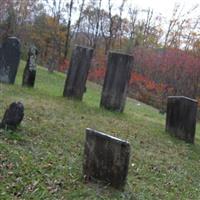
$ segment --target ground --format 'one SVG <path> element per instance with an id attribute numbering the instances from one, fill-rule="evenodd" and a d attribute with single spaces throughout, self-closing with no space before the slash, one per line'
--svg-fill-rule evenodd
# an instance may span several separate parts
<path id="1" fill-rule="evenodd" d="M 24 103 L 25 109 L 25 117 L 21 125 L 16 132 L 12 132 L 0 130 L 0 200 L 9 199 L 65 199 L 69 200 L 74 199 L 90 200 L 101 199 L 136 199 L 140 200 L 145 199 L 149 200 L 164 199 L 178 199 L 176 200 L 200 199 L 200 129 L 199 124 L 197 125 L 195 145 L 187 144 L 168 135 L 165 131 L 165 116 L 160 114 L 157 110 L 132 99 L 128 99 L 125 110 L 123 114 L 115 113 L 99 108 L 101 87 L 92 83 L 88 83 L 87 88 L 87 92 L 84 96 L 83 102 L 74 101 L 62 97 L 65 75 L 60 73 L 49 73 L 43 68 L 38 69 L 35 89 L 25 88 L 21 87 L 22 77 L 22 73 L 25 63 L 22 61 L 15 85 L 0 84 L 0 119 L 2 116 L 7 106 L 14 101 L 20 101 Z M 84 148 L 85 130 L 88 127 L 93 128 L 110 134 L 129 141 L 131 146 L 131 153 L 129 170 L 127 184 L 124 191 L 118 191 L 107 186 L 99 184 L 89 183 L 85 183 L 82 174 L 83 148 Z"/>

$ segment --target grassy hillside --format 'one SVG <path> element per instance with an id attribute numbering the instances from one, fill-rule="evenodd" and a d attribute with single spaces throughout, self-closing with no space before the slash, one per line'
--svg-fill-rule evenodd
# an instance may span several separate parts
<path id="1" fill-rule="evenodd" d="M 0 199 L 65 199 L 69 200 L 74 199 L 90 200 L 97 199 L 145 199 L 149 200 L 164 199 L 178 199 L 176 200 L 200 199 L 200 128 L 198 124 L 196 135 L 196 141 L 195 145 L 190 145 L 171 137 L 164 132 L 165 122 L 165 116 L 159 114 L 157 110 L 134 100 L 128 99 L 124 114 L 113 113 L 99 108 L 101 89 L 99 86 L 92 83 L 88 83 L 87 93 L 85 94 L 83 102 L 72 101 L 62 97 L 65 75 L 58 73 L 49 74 L 45 69 L 38 69 L 35 89 L 22 88 L 21 83 L 22 73 L 24 64 L 22 61 L 15 85 L 10 85 L 0 84 L 0 116 L 1 118 L 7 106 L 13 101 L 20 101 L 24 103 L 25 107 L 25 119 L 17 131 L 13 133 L 6 131 L 0 130 Z M 102 131 L 129 141 L 131 145 L 131 154 L 128 178 L 126 187 L 124 191 L 118 191 L 106 186 L 89 183 L 85 184 L 82 175 L 82 165 L 85 130 L 88 127 Z"/>

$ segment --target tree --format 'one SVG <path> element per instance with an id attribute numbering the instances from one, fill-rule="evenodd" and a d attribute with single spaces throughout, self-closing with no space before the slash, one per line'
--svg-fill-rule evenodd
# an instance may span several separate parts
<path id="1" fill-rule="evenodd" d="M 70 44 L 70 39 L 71 41 L 70 34 L 71 22 L 72 12 L 73 8 L 74 0 L 71 0 L 69 5 L 66 5 L 69 7 L 68 18 L 67 28 L 66 37 L 65 43 L 64 58 L 66 59 L 67 57 Z"/>
<path id="2" fill-rule="evenodd" d="M 80 10 L 79 13 L 79 17 L 75 25 L 75 39 L 74 39 L 76 42 L 77 38 L 77 37 L 79 33 L 80 25 L 82 21 L 84 8 L 85 4 L 85 0 L 82 0 L 82 2 L 79 9 Z"/>
<path id="3" fill-rule="evenodd" d="M 101 7 L 102 0 L 99 0 L 98 7 L 96 8 L 97 10 L 96 22 L 97 20 L 96 24 L 95 31 L 94 39 L 93 47 L 94 51 L 96 48 L 99 32 L 100 17 Z"/>
<path id="4" fill-rule="evenodd" d="M 122 2 L 119 8 L 119 33 L 120 31 L 119 36 L 119 44 L 120 50 L 122 48 L 122 44 L 123 30 L 122 23 L 123 25 L 122 21 L 123 23 L 123 18 L 122 17 L 124 9 L 125 4 L 127 1 L 126 0 L 122 0 Z"/>

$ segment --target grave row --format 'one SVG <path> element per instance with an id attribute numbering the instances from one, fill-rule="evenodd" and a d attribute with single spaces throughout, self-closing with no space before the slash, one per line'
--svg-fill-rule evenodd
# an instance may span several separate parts
<path id="1" fill-rule="evenodd" d="M 110 52 L 108 58 L 108 65 L 103 87 L 101 99 L 100 106 L 114 111 L 123 112 L 127 95 L 128 85 L 130 79 L 133 62 L 133 56 L 127 55 L 114 52 Z M 71 97 L 79 100 L 83 100 L 83 95 L 86 89 L 86 83 L 93 55 L 93 50 L 94 49 L 80 46 L 76 46 L 73 51 L 71 59 L 67 77 L 65 83 L 63 94 L 64 97 Z M 14 84 L 20 59 L 20 41 L 16 38 L 12 37 L 7 39 L 0 48 L 0 82 Z M 22 84 L 24 86 L 34 87 L 35 80 L 36 74 L 36 60 L 38 52 L 36 48 L 33 45 L 29 50 L 27 63 L 24 70 Z"/>
<path id="2" fill-rule="evenodd" d="M 119 139 L 91 129 L 86 129 L 85 155 L 83 168 L 83 172 L 87 180 L 92 179 L 98 179 L 109 183 L 119 189 L 125 185 L 126 178 L 128 171 L 128 167 L 130 152 L 130 146 L 128 142 Z M 110 52 L 108 58 L 107 70 L 106 73 L 101 98 L 100 106 L 110 110 L 121 112 L 123 112 L 127 94 L 128 84 L 130 77 L 133 64 L 133 57 L 129 55 L 114 52 Z M 194 143 L 197 108 L 197 101 L 183 96 L 172 96 L 168 98 L 167 104 L 166 125 L 166 131 L 175 136 L 190 143 Z M 80 46 L 76 46 L 73 51 L 63 93 L 63 97 L 71 97 L 79 100 L 83 100 L 83 95 L 86 89 L 86 83 L 88 74 L 90 67 L 93 54 L 93 49 Z M 17 71 L 20 59 L 20 43 L 17 38 L 11 37 L 6 40 L 0 47 L 0 82 L 14 84 Z M 36 48 L 33 45 L 29 50 L 27 63 L 24 70 L 22 85 L 33 87 L 34 85 L 36 73 L 36 59 L 38 52 Z M 0 127 L 14 127 L 19 124 L 23 117 L 23 108 L 21 104 L 15 103 L 17 104 L 11 104 L 10 109 L 7 110 L 1 123 L 0 122 Z M 15 114 L 20 111 L 19 115 Z"/>
<path id="3" fill-rule="evenodd" d="M 19 40 L 15 37 L 10 37 L 1 45 L 0 46 L 0 82 L 4 83 L 13 84 L 14 84 L 20 60 L 20 45 L 21 47 Z M 24 70 L 22 84 L 24 86 L 28 86 L 33 87 L 35 82 L 36 72 L 36 59 L 38 52 L 35 46 L 31 46 L 28 53 L 28 58 L 27 63 Z"/>
<path id="4" fill-rule="evenodd" d="M 100 106 L 114 111 L 123 112 L 126 98 L 127 94 L 128 84 L 130 79 L 133 62 L 133 56 L 118 53 L 114 52 L 110 52 L 108 58 L 107 70 L 104 81 L 101 99 Z M 73 51 L 68 73 L 64 89 L 63 96 L 67 97 L 71 97 L 82 101 L 83 96 L 86 86 L 86 82 L 89 70 L 91 63 L 93 53 L 93 49 L 80 46 L 76 46 Z"/>

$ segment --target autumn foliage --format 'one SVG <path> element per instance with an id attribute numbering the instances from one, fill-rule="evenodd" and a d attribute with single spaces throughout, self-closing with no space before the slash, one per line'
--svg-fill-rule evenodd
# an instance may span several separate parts
<path id="1" fill-rule="evenodd" d="M 134 63 L 133 70 L 130 81 L 129 94 L 130 96 L 160 108 L 164 105 L 168 95 L 182 95 L 198 99 L 200 98 L 200 85 L 199 81 L 200 73 L 200 41 L 198 28 L 200 24 L 199 17 L 190 17 L 198 6 L 184 13 L 180 5 L 175 5 L 172 16 L 170 20 L 166 20 L 164 16 L 158 15 L 151 9 L 140 9 L 132 7 L 127 12 L 126 7 L 127 1 L 122 0 L 120 5 L 114 8 L 115 1 L 107 1 L 103 7 L 100 0 L 96 1 L 76 1 L 72 0 L 66 1 L 62 0 L 56 1 L 52 4 L 50 0 L 2 0 L 0 8 L 0 42 L 9 36 L 16 36 L 21 40 L 22 50 L 22 59 L 26 59 L 28 49 L 31 44 L 35 44 L 39 50 L 38 63 L 48 68 L 49 72 L 56 70 L 63 72 L 67 71 L 69 67 L 69 60 L 75 44 L 92 47 L 95 51 L 88 78 L 90 80 L 102 84 L 105 76 L 106 71 L 107 55 L 110 50 L 125 52 L 134 56 Z M 128 18 L 124 18 L 125 11 L 128 15 Z M 71 20 L 76 15 L 78 20 Z"/>
<path id="2" fill-rule="evenodd" d="M 167 96 L 172 95 L 184 95 L 193 98 L 199 98 L 199 87 L 200 65 L 200 59 L 189 53 L 178 49 L 152 49 L 138 48 L 134 50 L 134 64 L 129 85 L 129 95 L 144 102 L 155 106 L 156 107 L 160 108 L 164 106 L 166 102 Z M 93 59 L 91 68 L 89 74 L 88 79 L 97 83 L 102 84 L 106 73 L 107 57 L 103 54 L 97 54 Z M 69 61 L 65 61 L 65 63 L 60 66 L 60 71 L 66 71 L 69 66 Z"/>

